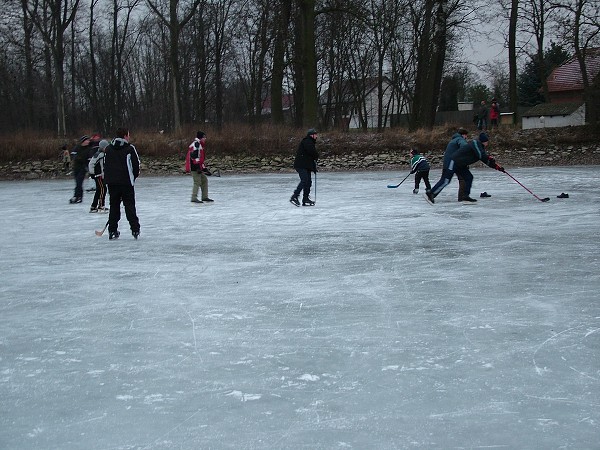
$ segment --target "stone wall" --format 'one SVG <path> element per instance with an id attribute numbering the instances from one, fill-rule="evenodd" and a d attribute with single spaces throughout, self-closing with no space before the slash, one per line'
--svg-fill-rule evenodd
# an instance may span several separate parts
<path id="1" fill-rule="evenodd" d="M 491 152 L 498 162 L 506 167 L 559 166 L 564 165 L 600 165 L 600 144 L 578 144 L 567 146 L 550 145 L 542 147 L 518 147 L 499 150 L 491 148 Z M 404 170 L 408 169 L 408 156 L 405 152 L 382 151 L 363 154 L 356 152 L 344 154 L 323 154 L 319 162 L 319 171 Z M 267 157 L 241 155 L 214 156 L 208 155 L 207 164 L 214 172 L 217 168 L 222 175 L 228 173 L 264 173 L 293 172 L 293 155 L 278 155 Z M 11 162 L 0 165 L 0 179 L 6 180 L 15 179 L 47 179 L 68 177 L 62 169 L 62 162 L 58 160 Z M 161 159 L 145 158 L 142 152 L 142 171 L 145 175 L 168 176 L 184 174 L 184 161 L 179 157 L 169 157 Z M 426 154 L 434 169 L 441 167 L 442 153 L 437 154 Z"/>

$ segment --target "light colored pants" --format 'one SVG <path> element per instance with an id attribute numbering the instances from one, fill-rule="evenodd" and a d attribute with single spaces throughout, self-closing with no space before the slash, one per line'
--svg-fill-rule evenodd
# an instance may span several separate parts
<path id="1" fill-rule="evenodd" d="M 204 173 L 192 172 L 193 180 L 192 200 L 197 199 L 199 188 L 201 191 L 202 199 L 208 198 L 208 178 Z"/>

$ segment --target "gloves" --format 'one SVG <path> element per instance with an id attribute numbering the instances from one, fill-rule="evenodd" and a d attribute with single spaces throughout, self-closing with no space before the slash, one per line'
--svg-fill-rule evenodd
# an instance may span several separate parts
<path id="1" fill-rule="evenodd" d="M 494 158 L 490 156 L 488 159 L 488 163 L 489 167 L 495 168 L 496 164 L 495 158 Z"/>
<path id="2" fill-rule="evenodd" d="M 499 171 L 504 172 L 505 172 L 505 169 L 501 166 L 497 164 L 496 163 L 494 168 Z"/>
<path id="3" fill-rule="evenodd" d="M 212 174 L 208 168 L 204 168 L 203 167 L 202 172 L 208 176 L 212 176 Z"/>

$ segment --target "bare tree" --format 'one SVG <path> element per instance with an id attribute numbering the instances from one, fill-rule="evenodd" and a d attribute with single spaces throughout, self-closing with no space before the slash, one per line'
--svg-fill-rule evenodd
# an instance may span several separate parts
<path id="1" fill-rule="evenodd" d="M 415 47 L 417 51 L 417 66 L 415 75 L 413 104 L 410 119 L 410 128 L 414 130 L 422 127 L 429 128 L 433 127 L 439 96 L 439 91 L 441 84 L 449 39 L 453 29 L 459 25 L 457 14 L 464 6 L 461 0 L 424 0 L 423 3 L 411 3 L 411 17 L 415 35 Z"/>
<path id="2" fill-rule="evenodd" d="M 526 35 L 531 35 L 535 41 L 535 44 L 533 53 L 538 62 L 538 75 L 542 84 L 542 91 L 545 101 L 548 101 L 548 87 L 546 75 L 547 71 L 545 54 L 545 41 L 548 25 L 552 23 L 555 7 L 552 5 L 551 0 L 526 0 L 522 5 L 522 12 L 519 18 L 522 25 L 520 32 Z"/>
<path id="3" fill-rule="evenodd" d="M 588 57 L 596 56 L 599 51 L 596 47 L 600 45 L 600 6 L 597 1 L 587 0 L 568 0 L 558 5 L 560 12 L 559 23 L 564 32 L 563 39 L 572 46 L 580 69 L 584 91 L 584 99 L 587 105 L 587 120 L 591 123 L 597 123 L 600 119 L 600 112 L 597 105 L 600 98 L 598 80 L 594 85 L 588 66 Z"/>
<path id="4" fill-rule="evenodd" d="M 292 8 L 292 2 L 288 0 L 276 0 L 273 4 L 275 17 L 273 22 L 274 26 L 273 35 L 274 40 L 273 44 L 272 67 L 272 74 L 270 87 L 271 101 L 271 111 L 273 124 L 281 124 L 284 122 L 283 109 L 283 84 L 286 65 L 285 58 L 287 43 L 289 36 L 290 19 Z"/>
<path id="5" fill-rule="evenodd" d="M 299 8 L 299 20 L 298 22 L 300 33 L 299 32 L 300 41 L 298 45 L 300 52 L 299 60 L 303 83 L 302 88 L 302 103 L 303 107 L 302 126 L 316 126 L 318 121 L 318 102 L 317 79 L 317 61 L 315 47 L 315 0 L 298 0 Z"/>
<path id="6" fill-rule="evenodd" d="M 250 124 L 254 125 L 260 121 L 261 111 L 266 95 L 265 87 L 270 74 L 267 66 L 268 60 L 267 55 L 271 52 L 272 33 L 272 6 L 268 1 L 258 0 L 246 5 L 245 11 L 241 11 L 242 16 L 252 20 L 245 20 L 241 22 L 236 40 L 238 44 L 234 46 L 237 50 L 234 63 L 246 101 L 246 108 L 249 118 Z"/>
<path id="7" fill-rule="evenodd" d="M 519 0 L 511 0 L 510 9 L 508 39 L 509 69 L 509 106 L 513 114 L 513 123 L 517 123 L 518 119 L 518 102 L 517 73 L 517 30 L 519 6 Z"/>
<path id="8" fill-rule="evenodd" d="M 194 0 L 183 14 L 183 18 L 179 19 L 180 9 L 180 0 L 168 0 L 168 9 L 163 5 L 159 5 L 152 0 L 146 0 L 150 8 L 169 30 L 169 43 L 168 60 L 171 73 L 171 96 L 173 112 L 173 126 L 175 130 L 179 130 L 181 126 L 180 82 L 181 78 L 179 59 L 179 39 L 183 29 L 194 15 L 198 7 L 203 0 Z"/>
<path id="9" fill-rule="evenodd" d="M 33 23 L 40 33 L 52 58 L 54 73 L 53 83 L 55 98 L 57 132 L 58 136 L 66 136 L 65 93 L 64 65 L 65 59 L 65 33 L 75 17 L 81 0 L 40 0 L 34 0 L 27 5 L 27 11 Z"/>

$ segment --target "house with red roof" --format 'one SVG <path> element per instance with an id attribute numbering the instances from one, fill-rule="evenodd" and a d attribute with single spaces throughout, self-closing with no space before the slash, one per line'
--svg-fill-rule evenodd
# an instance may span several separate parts
<path id="1" fill-rule="evenodd" d="M 547 80 L 550 103 L 571 103 L 584 101 L 584 87 L 583 83 L 582 72 L 577 58 L 574 56 L 566 62 L 552 71 Z M 590 86 L 600 72 L 600 48 L 586 49 L 585 58 L 587 75 Z"/>
<path id="2" fill-rule="evenodd" d="M 574 126 L 586 125 L 587 106 L 585 102 L 584 87 L 582 73 L 578 59 L 574 55 L 566 62 L 553 70 L 547 79 L 549 97 L 548 102 L 534 106 L 522 115 L 522 129 Z M 600 86 L 600 48 L 586 49 L 585 57 L 587 77 L 590 86 Z M 588 93 L 588 102 L 590 95 Z"/>

